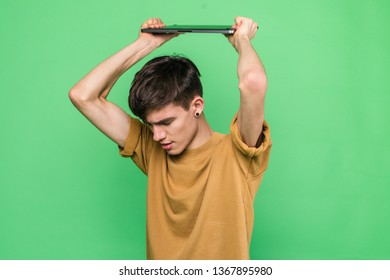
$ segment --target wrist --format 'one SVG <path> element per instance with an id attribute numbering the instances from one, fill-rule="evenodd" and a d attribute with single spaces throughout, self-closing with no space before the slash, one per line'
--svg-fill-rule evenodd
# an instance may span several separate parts
<path id="1" fill-rule="evenodd" d="M 142 48 L 150 49 L 152 51 L 160 46 L 159 43 L 154 40 L 153 39 L 141 36 L 136 40 L 137 44 L 138 42 Z"/>
<path id="2" fill-rule="evenodd" d="M 238 53 L 244 47 L 250 45 L 250 40 L 248 36 L 238 36 L 240 37 L 236 37 L 234 41 L 234 46 Z"/>

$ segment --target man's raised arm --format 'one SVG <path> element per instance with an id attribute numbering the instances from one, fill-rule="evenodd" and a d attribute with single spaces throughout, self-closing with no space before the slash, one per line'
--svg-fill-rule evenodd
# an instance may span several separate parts
<path id="1" fill-rule="evenodd" d="M 237 122 L 240 133 L 243 140 L 249 147 L 257 147 L 260 145 L 259 140 L 262 130 L 264 118 L 264 102 L 267 86 L 267 79 L 264 68 L 259 57 L 253 48 L 250 41 L 255 36 L 258 26 L 252 19 L 241 17 L 236 17 L 233 27 L 237 31 L 232 35 L 227 37 L 238 53 L 238 65 L 237 69 L 238 73 L 240 96 L 240 104 Z"/>
<path id="2" fill-rule="evenodd" d="M 140 32 L 137 40 L 121 50 L 101 63 L 92 70 L 84 77 L 70 90 L 69 95 L 72 102 L 82 114 L 107 136 L 115 142 L 121 147 L 123 147 L 129 132 L 130 122 L 130 116 L 122 109 L 113 103 L 108 101 L 107 97 L 111 89 L 120 76 L 126 72 L 129 68 L 141 59 L 176 35 L 154 35 Z M 152 18 L 143 23 L 141 28 L 151 27 L 156 28 L 166 26 L 159 18 Z"/>

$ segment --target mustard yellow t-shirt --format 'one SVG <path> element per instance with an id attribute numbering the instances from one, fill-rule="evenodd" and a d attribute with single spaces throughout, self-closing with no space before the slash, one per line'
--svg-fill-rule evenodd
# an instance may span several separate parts
<path id="1" fill-rule="evenodd" d="M 266 121 L 263 126 L 264 141 L 259 148 L 250 148 L 242 142 L 235 117 L 230 125 L 231 134 L 225 135 L 214 132 L 210 139 L 203 146 L 193 149 L 186 150 L 178 156 L 170 156 L 164 151 L 159 143 L 154 141 L 152 133 L 148 127 L 135 118 L 131 120 L 130 132 L 124 148 L 120 153 L 123 157 L 131 157 L 135 163 L 148 177 L 147 204 L 147 259 L 249 259 L 249 251 L 254 219 L 254 213 L 253 204 L 255 196 L 268 164 L 271 145 L 270 131 Z"/>

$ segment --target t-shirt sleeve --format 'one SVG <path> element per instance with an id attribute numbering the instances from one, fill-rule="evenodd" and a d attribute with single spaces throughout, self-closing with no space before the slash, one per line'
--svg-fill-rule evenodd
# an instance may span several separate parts
<path id="1" fill-rule="evenodd" d="M 262 135 L 262 142 L 258 148 L 254 147 L 249 147 L 243 142 L 237 123 L 237 114 L 233 119 L 231 123 L 230 130 L 232 136 L 232 140 L 236 150 L 236 155 L 237 159 L 243 170 L 245 170 L 247 180 L 249 180 L 262 176 L 268 165 L 271 147 L 272 143 L 270 135 L 270 129 L 268 124 L 265 120 L 263 124 Z"/>
<path id="2" fill-rule="evenodd" d="M 148 171 L 148 164 L 150 156 L 150 153 L 153 147 L 154 143 L 152 134 L 149 128 L 139 120 L 135 118 L 131 118 L 129 135 L 126 140 L 123 148 L 119 147 L 119 154 L 123 157 L 131 157 L 135 164 L 147 175 Z"/>

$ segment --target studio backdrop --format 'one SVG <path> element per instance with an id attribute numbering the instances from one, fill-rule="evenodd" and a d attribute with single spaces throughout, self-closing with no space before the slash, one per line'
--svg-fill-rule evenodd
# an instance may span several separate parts
<path id="1" fill-rule="evenodd" d="M 255 224 L 252 238 L 251 259 L 390 259 L 390 124 L 390 69 L 390 3 L 384 0 L 272 1 L 261 0 L 239 1 L 196 1 L 182 0 L 152 1 L 108 0 L 96 1 L 2 0 L 0 7 L 1 126 L 0 149 L 0 259 L 146 259 L 146 178 L 131 161 L 120 157 L 117 146 L 102 134 L 75 109 L 68 98 L 68 90 L 98 63 L 135 40 L 142 22 L 151 17 L 160 17 L 168 24 L 233 24 L 236 15 L 252 17 L 260 26 L 253 43 L 265 66 L 269 83 L 265 107 L 265 117 L 270 125 L 273 145 L 269 166 L 255 200 Z M 193 60 L 201 71 L 206 105 L 205 114 L 214 130 L 228 134 L 230 121 L 238 109 L 239 95 L 236 70 L 237 54 L 222 34 L 186 34 L 175 38 L 138 63 L 116 83 L 109 98 L 128 112 L 127 97 L 132 78 L 145 62 L 158 55 L 181 54 Z"/>

